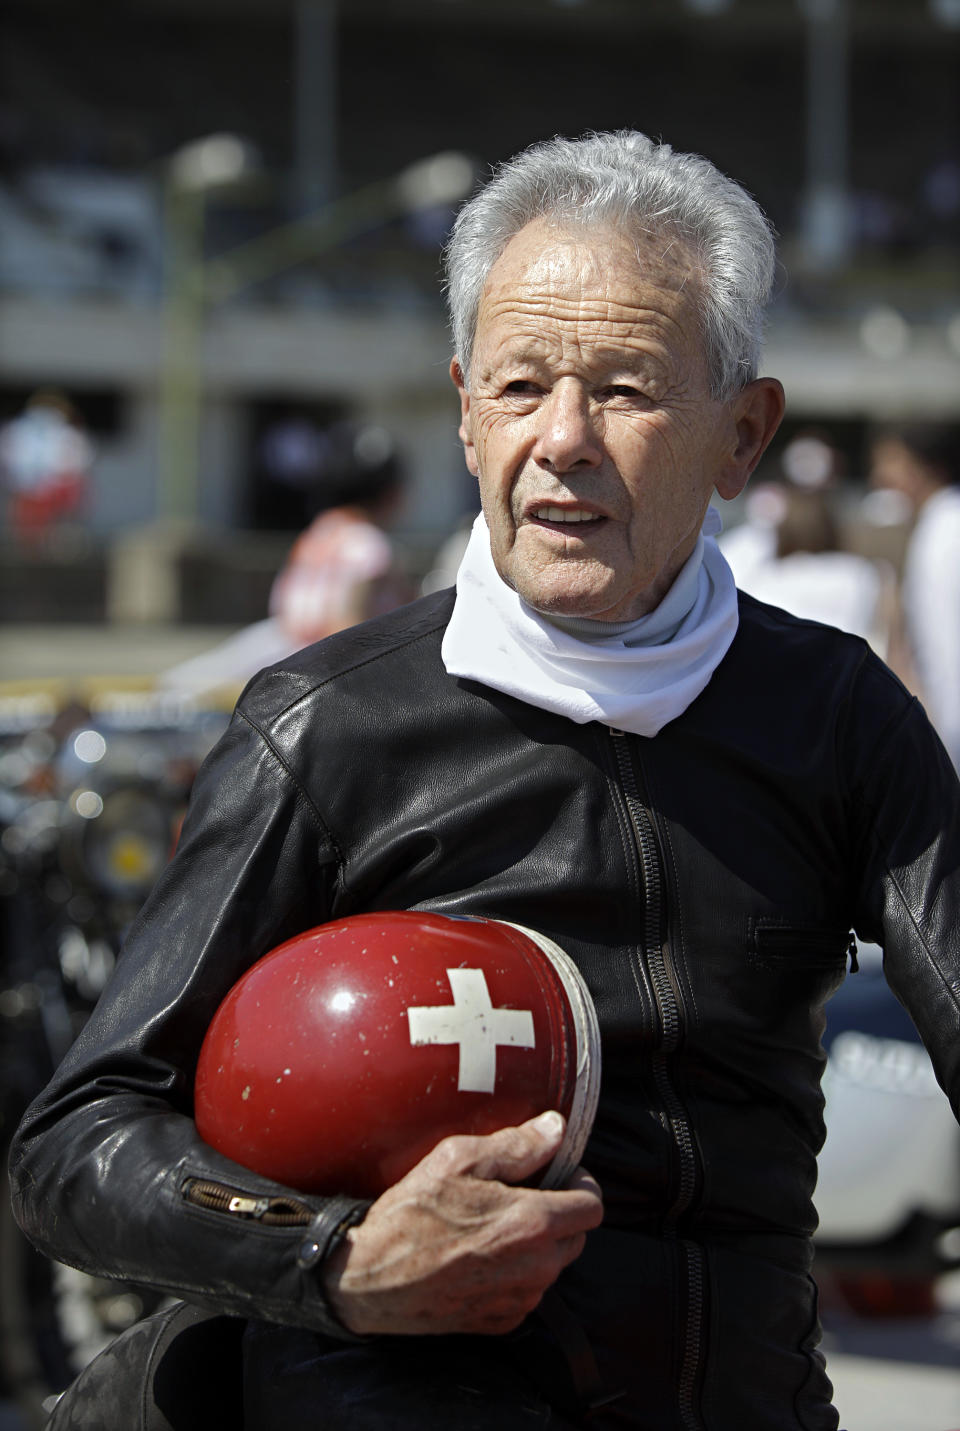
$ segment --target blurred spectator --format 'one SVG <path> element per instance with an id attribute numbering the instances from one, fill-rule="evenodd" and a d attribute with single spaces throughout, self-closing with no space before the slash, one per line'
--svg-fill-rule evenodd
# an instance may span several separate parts
<path id="1" fill-rule="evenodd" d="M 869 479 L 873 488 L 894 490 L 909 502 L 917 517 L 907 547 L 902 583 L 902 602 L 906 637 L 912 670 L 906 677 L 918 693 L 956 765 L 960 770 L 960 485 L 960 426 L 946 423 L 904 424 L 878 434 L 872 445 Z"/>
<path id="2" fill-rule="evenodd" d="M 316 494 L 322 509 L 296 541 L 271 590 L 269 616 L 237 633 L 214 649 L 168 670 L 159 681 L 163 687 L 197 694 L 243 684 L 260 669 L 319 639 L 411 600 L 416 593 L 403 572 L 386 529 L 395 516 L 403 496 L 405 476 L 391 436 L 381 427 L 340 424 L 328 431 L 329 458 Z"/>
<path id="3" fill-rule="evenodd" d="M 745 590 L 755 568 L 770 562 L 776 556 L 776 528 L 783 502 L 783 484 L 778 481 L 758 480 L 750 486 L 744 501 L 744 521 L 717 536 L 718 544 L 733 572 L 738 587 Z"/>
<path id="4" fill-rule="evenodd" d="M 77 413 L 66 397 L 54 391 L 39 391 L 30 398 L 23 412 L 0 427 L 0 477 L 7 494 L 8 522 L 15 537 L 23 542 L 35 541 L 64 520 L 79 516 L 87 496 L 93 447 L 82 427 Z"/>
<path id="5" fill-rule="evenodd" d="M 747 500 L 747 522 L 720 539 L 721 548 L 732 569 L 738 586 L 758 599 L 802 617 L 824 622 L 866 638 L 883 657 L 888 653 L 895 601 L 893 573 L 869 558 L 843 549 L 830 492 L 841 470 L 840 458 L 827 440 L 814 433 L 802 433 L 787 446 L 781 459 L 782 481 L 761 483 Z"/>
<path id="6" fill-rule="evenodd" d="M 332 505 L 319 513 L 295 543 L 270 595 L 270 612 L 295 647 L 306 645 L 369 617 L 384 613 L 411 598 L 413 593 L 397 565 L 392 545 L 384 529 L 394 517 L 403 493 L 403 478 L 390 436 L 380 427 L 367 427 L 348 434 L 350 452 L 343 478 L 329 480 L 322 490 Z"/>
<path id="7" fill-rule="evenodd" d="M 782 518 L 785 487 L 828 489 L 834 485 L 839 474 L 841 462 L 840 455 L 825 436 L 814 430 L 804 430 L 792 439 L 781 455 L 777 480 L 754 481 L 748 491 L 745 504 L 745 521 L 719 538 L 721 550 L 733 570 L 738 586 L 746 590 L 754 567 L 767 564 L 777 557 L 777 527 Z"/>

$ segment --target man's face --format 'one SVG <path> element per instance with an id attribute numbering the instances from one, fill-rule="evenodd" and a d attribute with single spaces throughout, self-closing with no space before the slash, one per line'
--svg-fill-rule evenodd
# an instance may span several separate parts
<path id="1" fill-rule="evenodd" d="M 517 233 L 491 271 L 480 306 L 468 392 L 455 362 L 451 372 L 461 394 L 462 434 L 468 466 L 476 476 L 499 575 L 532 606 L 547 613 L 613 620 L 635 619 L 657 605 L 693 549 L 711 495 L 733 496 L 744 484 L 759 451 L 745 465 L 738 400 L 720 403 L 711 398 L 698 318 L 696 272 L 681 245 L 651 238 L 641 248 L 611 228 L 562 231 L 539 219 Z"/>

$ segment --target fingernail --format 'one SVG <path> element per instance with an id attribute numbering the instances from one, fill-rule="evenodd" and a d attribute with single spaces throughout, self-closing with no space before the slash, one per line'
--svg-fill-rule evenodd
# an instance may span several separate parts
<path id="1" fill-rule="evenodd" d="M 561 1114 L 554 1110 L 550 1110 L 541 1114 L 533 1121 L 533 1125 L 542 1136 L 553 1139 L 561 1134 L 563 1129 L 563 1120 Z"/>

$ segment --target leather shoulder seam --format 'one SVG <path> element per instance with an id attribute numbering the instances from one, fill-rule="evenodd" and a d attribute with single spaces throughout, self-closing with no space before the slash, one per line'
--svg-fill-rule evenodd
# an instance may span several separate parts
<path id="1" fill-rule="evenodd" d="M 298 799 L 304 804 L 324 833 L 334 851 L 342 873 L 345 861 L 342 849 L 317 807 L 306 791 L 296 773 L 264 729 L 245 712 L 238 707 L 236 712 L 260 738 L 275 760 L 293 783 L 298 793 Z"/>
<path id="2" fill-rule="evenodd" d="M 307 700 L 325 687 L 344 677 L 352 674 L 375 662 L 396 654 L 435 635 L 438 630 L 443 630 L 448 622 L 445 618 L 429 628 L 347 665 L 338 668 L 333 672 L 318 679 L 305 690 L 301 691 L 286 704 L 272 714 L 271 719 L 278 720 L 296 708 L 301 702 Z M 262 727 L 237 705 L 238 713 L 243 714 L 251 726 L 267 739 Z"/>

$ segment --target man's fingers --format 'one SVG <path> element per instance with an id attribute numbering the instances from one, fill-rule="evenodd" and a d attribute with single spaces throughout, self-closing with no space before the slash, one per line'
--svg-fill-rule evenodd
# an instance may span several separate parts
<path id="1" fill-rule="evenodd" d="M 445 1140 L 419 1165 L 434 1176 L 472 1179 L 516 1188 L 514 1209 L 524 1220 L 535 1215 L 541 1224 L 540 1232 L 552 1236 L 566 1236 L 593 1228 L 603 1220 L 602 1194 L 596 1180 L 582 1167 L 577 1168 L 560 1190 L 515 1187 L 531 1178 L 553 1158 L 563 1140 L 565 1122 L 559 1113 L 550 1111 L 515 1127 L 505 1128 L 488 1135 L 451 1137 Z"/>
<path id="2" fill-rule="evenodd" d="M 554 1113 L 484 1136 L 457 1135 L 445 1139 L 398 1183 L 374 1203 L 364 1221 L 348 1232 L 345 1244 L 327 1261 L 323 1280 L 333 1306 L 345 1325 L 356 1332 L 501 1332 L 513 1328 L 538 1303 L 544 1291 L 583 1250 L 587 1233 L 602 1221 L 603 1209 L 599 1186 L 584 1169 L 576 1169 L 566 1188 L 546 1190 L 521 1184 L 554 1156 L 565 1132 L 563 1118 Z"/>
<path id="3" fill-rule="evenodd" d="M 441 1155 L 457 1161 L 459 1171 L 484 1179 L 513 1183 L 522 1182 L 550 1161 L 561 1145 L 565 1129 L 564 1119 L 558 1112 L 550 1110 L 516 1127 L 505 1128 L 491 1134 L 462 1142 L 457 1139 L 448 1140 L 453 1146 L 440 1145 Z"/>

